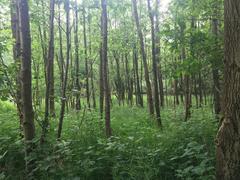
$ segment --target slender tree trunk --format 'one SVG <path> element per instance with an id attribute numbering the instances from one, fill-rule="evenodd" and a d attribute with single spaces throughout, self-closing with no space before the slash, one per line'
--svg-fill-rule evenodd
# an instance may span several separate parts
<path id="1" fill-rule="evenodd" d="M 141 93 L 140 82 L 139 78 L 138 65 L 138 56 L 137 52 L 136 45 L 134 45 L 133 55 L 134 63 L 133 61 L 135 71 L 136 81 L 135 80 L 136 84 L 136 93 L 135 91 L 136 95 L 137 103 L 140 107 L 143 107 L 143 101 Z"/>
<path id="2" fill-rule="evenodd" d="M 54 97 L 50 97 L 55 95 L 53 94 L 55 93 L 51 94 L 52 89 L 54 92 L 53 81 L 53 72 L 51 72 L 55 69 L 53 69 L 54 51 L 54 12 L 55 0 L 51 0 L 50 3 L 50 16 L 49 21 L 50 19 L 49 39 L 48 56 L 46 64 L 47 72 L 46 86 L 45 101 L 45 115 L 43 123 L 42 132 L 42 136 L 41 141 L 43 142 L 46 135 L 47 129 L 47 128 L 49 125 L 49 106 L 50 108 L 50 112 L 53 113 L 54 113 L 54 109 L 51 108 L 54 108 Z M 51 101 L 53 101 L 52 107 L 50 107 Z"/>
<path id="3" fill-rule="evenodd" d="M 66 92 L 68 77 L 68 71 L 70 55 L 70 27 L 69 20 L 70 22 L 69 13 L 70 10 L 69 5 L 69 0 L 66 0 L 65 4 L 66 18 L 66 34 L 67 44 L 66 61 L 66 66 L 65 70 L 64 79 L 62 90 L 61 105 L 60 115 L 59 122 L 57 138 L 60 139 L 62 130 L 63 121 L 65 110 L 65 106 L 67 98 L 66 96 Z"/>
<path id="4" fill-rule="evenodd" d="M 88 62 L 87 44 L 86 28 L 86 23 L 85 8 L 83 8 L 83 28 L 84 44 L 84 48 L 85 64 L 85 71 L 86 85 L 86 89 L 87 105 L 89 109 L 90 107 L 90 100 L 89 85 L 89 77 Z"/>
<path id="5" fill-rule="evenodd" d="M 199 72 L 198 77 L 199 91 L 198 89 L 199 93 L 199 104 L 201 108 L 203 104 L 203 87 L 202 76 L 201 72 Z"/>
<path id="6" fill-rule="evenodd" d="M 191 114 L 190 110 L 191 106 L 191 99 L 190 82 L 190 78 L 188 72 L 184 75 L 183 79 L 184 83 L 184 88 L 185 102 L 184 100 L 185 104 L 185 121 L 186 121 L 190 118 Z M 187 26 L 183 23 L 180 23 L 182 24 L 178 24 L 180 25 L 181 35 L 181 41 L 182 45 L 181 52 L 181 57 L 182 61 L 185 61 L 186 59 L 186 54 L 184 44 L 184 36 L 185 26 Z"/>
<path id="7" fill-rule="evenodd" d="M 99 78 L 100 76 L 99 82 L 100 80 L 99 87 L 99 104 L 100 114 L 100 118 L 103 119 L 103 114 L 104 98 L 104 87 L 103 72 L 103 64 L 102 49 L 102 41 L 100 44 L 100 59 L 99 74 Z"/>
<path id="8" fill-rule="evenodd" d="M 75 82 L 76 92 L 77 90 L 76 95 L 76 110 L 80 110 L 81 108 L 81 103 L 80 99 L 81 91 L 80 91 L 81 89 L 79 79 L 79 48 L 78 31 L 78 11 L 77 0 L 75 0 L 75 28 L 74 35 L 75 51 L 75 67 L 76 73 Z"/>
<path id="9" fill-rule="evenodd" d="M 89 54 L 91 58 L 90 64 L 90 68 L 91 84 L 91 90 L 92 98 L 93 108 L 96 109 L 96 97 L 95 93 L 94 80 L 94 68 L 93 70 L 94 60 L 92 58 L 92 54 L 91 39 L 92 35 L 91 37 L 91 16 L 89 11 L 88 20 L 88 26 L 89 42 Z"/>
<path id="10" fill-rule="evenodd" d="M 212 66 L 212 71 L 213 83 L 213 87 L 214 105 L 214 109 L 217 119 L 219 115 L 221 110 L 220 99 L 220 80 L 218 65 L 220 61 L 218 60 L 220 59 L 213 59 L 211 64 Z M 215 17 L 212 19 L 212 32 L 214 36 L 215 40 L 215 48 L 218 48 L 218 19 Z M 218 16 L 217 15 L 217 13 L 215 12 L 215 16 Z M 213 10 L 215 11 L 216 11 L 217 10 Z"/>
<path id="11" fill-rule="evenodd" d="M 160 59 L 160 37 L 159 33 L 160 35 L 159 20 L 159 14 L 160 0 L 156 0 L 155 13 L 155 26 L 156 36 L 155 40 L 156 42 L 156 51 L 155 49 L 156 57 L 157 65 L 158 69 L 157 67 L 158 78 L 159 90 L 160 101 L 162 108 L 164 105 L 164 98 L 163 83 L 163 79 L 161 70 Z"/>
<path id="12" fill-rule="evenodd" d="M 198 93 L 197 82 L 196 75 L 193 75 L 192 77 L 194 88 L 194 93 L 196 104 L 196 108 L 200 107 L 199 106 L 199 102 Z"/>
<path id="13" fill-rule="evenodd" d="M 32 152 L 33 148 L 33 144 L 32 140 L 33 140 L 35 136 L 34 115 L 32 103 L 32 87 L 31 66 L 31 42 L 29 16 L 29 12 L 28 1 L 26 0 L 20 0 L 18 1 L 19 13 L 20 41 L 21 53 L 20 57 L 21 61 L 21 93 L 22 101 L 23 123 L 23 128 L 24 136 L 26 144 L 26 156 L 28 157 L 31 152 Z M 26 160 L 26 169 L 28 174 L 32 171 L 33 167 L 34 166 L 32 161 Z"/>
<path id="14" fill-rule="evenodd" d="M 216 168 L 217 172 L 216 175 L 216 179 L 221 180 L 240 180 L 240 169 L 239 171 L 240 163 L 240 104 L 240 50 L 240 13 L 240 1 L 236 0 L 225 0 L 224 21 L 225 25 L 224 30 L 225 43 L 224 48 L 224 77 L 223 106 L 222 110 L 223 116 L 222 122 L 217 135 L 216 145 L 217 147 L 216 152 L 217 164 Z"/>
<path id="15" fill-rule="evenodd" d="M 148 68 L 146 54 L 144 44 L 143 36 L 142 31 L 140 27 L 140 24 L 137 9 L 137 4 L 136 0 L 132 0 L 133 12 L 133 13 L 135 20 L 137 30 L 138 34 L 140 40 L 141 52 L 143 63 L 145 75 L 145 78 L 147 90 L 147 96 L 149 111 L 150 115 L 154 115 L 154 110 L 152 94 L 151 84 L 150 81 Z"/>
<path id="16" fill-rule="evenodd" d="M 174 79 L 174 92 L 176 101 L 176 105 L 179 105 L 179 99 L 178 86 L 178 79 Z"/>
<path id="17" fill-rule="evenodd" d="M 50 115 L 53 117 L 55 117 L 55 104 L 54 85 L 54 23 L 55 5 L 55 0 L 51 0 L 50 3 L 50 27 L 49 44 L 48 58 L 49 64 L 49 68 L 48 66 L 50 72 L 49 81 L 50 85 L 49 90 L 49 97 Z"/>
<path id="18" fill-rule="evenodd" d="M 116 78 L 115 82 L 116 90 L 116 94 L 118 101 L 119 106 L 120 106 L 122 101 L 123 101 L 122 92 L 122 81 L 120 72 L 119 57 L 116 52 L 113 52 L 113 54 L 116 64 Z"/>
<path id="19" fill-rule="evenodd" d="M 109 137 L 111 136 L 112 132 L 111 133 L 110 115 L 110 102 L 111 96 L 109 87 L 108 76 L 108 56 L 107 52 L 108 42 L 108 34 L 107 13 L 107 0 L 101 0 L 102 14 L 102 25 L 101 23 L 102 30 L 102 51 L 103 69 L 103 74 L 104 88 L 105 106 L 105 124 L 106 136 Z"/>
<path id="20" fill-rule="evenodd" d="M 185 121 L 186 121 L 190 118 L 191 114 L 190 110 L 191 106 L 191 99 L 190 84 L 190 78 L 188 74 L 185 74 L 184 76 L 185 90 L 184 88 L 185 98 Z M 184 46 L 182 49 L 182 57 L 183 61 L 186 59 L 185 50 Z"/>
<path id="21" fill-rule="evenodd" d="M 58 24 L 59 40 L 59 61 L 61 66 L 60 67 L 60 72 L 61 86 L 61 90 L 63 89 L 64 75 L 64 65 L 65 67 L 64 62 L 63 52 L 62 37 L 61 22 L 61 13 L 60 15 L 61 10 L 60 6 L 60 2 L 58 2 Z"/>
<path id="22" fill-rule="evenodd" d="M 160 113 L 159 92 L 158 89 L 158 70 L 156 55 L 156 46 L 155 41 L 156 43 L 155 36 L 154 19 L 154 18 L 151 6 L 151 0 L 147 0 L 149 15 L 151 23 L 151 29 L 152 47 L 152 61 L 153 69 L 154 93 L 154 97 L 155 109 L 157 121 L 159 127 L 163 126 L 162 125 Z"/>
<path id="23" fill-rule="evenodd" d="M 11 0 L 11 20 L 12 36 L 15 41 L 15 42 L 13 46 L 13 57 L 17 66 L 16 81 L 16 99 L 15 99 L 17 107 L 17 110 L 20 122 L 20 131 L 22 131 L 23 121 L 22 103 L 21 92 L 21 72 L 20 74 L 21 66 L 20 56 L 21 50 L 20 42 L 19 25 L 19 11 L 18 4 L 16 0 Z"/>

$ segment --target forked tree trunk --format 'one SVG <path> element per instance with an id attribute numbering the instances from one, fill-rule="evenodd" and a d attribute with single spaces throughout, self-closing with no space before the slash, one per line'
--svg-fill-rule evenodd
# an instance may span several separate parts
<path id="1" fill-rule="evenodd" d="M 137 8 L 137 4 L 136 0 L 132 0 L 133 11 L 133 15 L 135 19 L 135 22 L 138 34 L 140 41 L 141 52 L 142 58 L 144 69 L 145 78 L 147 90 L 147 97 L 149 112 L 152 117 L 154 114 L 154 110 L 152 94 L 152 90 L 149 76 L 149 72 L 148 67 L 146 54 L 144 44 L 143 36 L 142 31 L 140 25 L 138 14 Z"/>
<path id="2" fill-rule="evenodd" d="M 225 26 L 224 31 L 225 29 L 224 38 L 225 36 L 224 59 L 224 74 L 223 109 L 222 107 L 223 118 L 222 123 L 217 135 L 216 146 L 216 171 L 216 179 L 221 180 L 240 180 L 240 42 L 240 0 L 225 0 L 224 21 Z"/>
<path id="3" fill-rule="evenodd" d="M 65 110 L 66 101 L 67 101 L 66 93 L 68 77 L 68 71 L 70 55 L 70 26 L 69 22 L 70 20 L 69 13 L 70 9 L 69 4 L 69 0 L 66 0 L 65 4 L 66 18 L 66 34 L 67 44 L 66 61 L 66 66 L 65 70 L 64 79 L 62 90 L 61 105 L 60 115 L 59 122 L 57 138 L 60 139 L 61 135 L 63 122 Z"/>

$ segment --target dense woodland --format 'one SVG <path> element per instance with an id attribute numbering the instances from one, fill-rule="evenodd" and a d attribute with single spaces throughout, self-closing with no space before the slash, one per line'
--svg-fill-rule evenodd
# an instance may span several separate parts
<path id="1" fill-rule="evenodd" d="M 157 180 L 240 180 L 240 0 L 60 0 L 0 0 L 0 179 L 76 179 Z"/>

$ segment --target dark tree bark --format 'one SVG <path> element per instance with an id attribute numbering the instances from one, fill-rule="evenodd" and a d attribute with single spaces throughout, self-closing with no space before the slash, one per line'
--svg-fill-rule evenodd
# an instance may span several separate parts
<path id="1" fill-rule="evenodd" d="M 28 156 L 32 152 L 33 144 L 32 140 L 33 140 L 35 136 L 34 115 L 32 103 L 32 87 L 31 66 L 31 40 L 30 31 L 29 14 L 28 1 L 26 0 L 20 0 L 18 1 L 19 13 L 20 41 L 21 53 L 20 57 L 21 61 L 21 92 L 22 102 L 23 122 L 23 126 L 24 136 L 26 143 L 26 156 Z M 26 165 L 27 173 L 30 173 L 33 167 L 30 160 L 26 160 Z"/>
<path id="2" fill-rule="evenodd" d="M 133 11 L 133 15 L 135 19 L 135 22 L 138 34 L 140 40 L 141 52 L 142 58 L 144 69 L 145 74 L 145 78 L 147 89 L 147 96 L 149 111 L 150 115 L 154 115 L 154 110 L 152 94 L 152 90 L 150 81 L 148 68 L 146 54 L 144 44 L 143 36 L 142 31 L 140 27 L 139 16 L 138 18 L 137 4 L 136 0 L 132 0 Z"/>
<path id="3" fill-rule="evenodd" d="M 152 61 L 153 75 L 154 93 L 154 97 L 155 109 L 157 122 L 159 127 L 163 126 L 162 125 L 160 113 L 159 93 L 158 88 L 158 68 L 156 56 L 156 40 L 154 24 L 154 19 L 153 12 L 151 6 L 151 0 L 147 0 L 147 2 L 149 14 L 150 19 L 151 23 L 151 30 L 152 48 Z"/>
<path id="4" fill-rule="evenodd" d="M 76 92 L 77 90 L 76 95 L 76 110 L 80 110 L 81 108 L 81 104 L 80 97 L 81 93 L 80 91 L 81 89 L 79 79 L 79 48 L 78 31 L 78 11 L 77 0 L 75 0 L 75 24 L 74 35 L 75 51 L 75 67 L 76 73 L 75 82 Z"/>
<path id="5" fill-rule="evenodd" d="M 68 77 L 68 71 L 70 55 L 70 25 L 69 21 L 70 21 L 69 13 L 70 9 L 69 4 L 69 0 L 66 0 L 65 2 L 66 20 L 66 40 L 67 44 L 66 61 L 66 66 L 65 70 L 64 79 L 62 90 L 61 105 L 60 115 L 59 122 L 57 138 L 60 139 L 62 130 L 63 121 L 64 117 L 65 109 L 66 99 L 67 101 L 66 93 Z"/>
<path id="6" fill-rule="evenodd" d="M 224 45 L 224 77 L 223 106 L 222 110 L 223 116 L 222 123 L 217 135 L 216 146 L 217 146 L 216 153 L 217 162 L 216 171 L 216 179 L 221 180 L 240 180 L 240 169 L 239 171 L 240 163 L 240 90 L 239 92 L 240 86 L 240 33 L 240 1 L 236 0 L 225 0 L 224 21 L 225 26 L 224 29 L 225 44 Z"/>
<path id="7" fill-rule="evenodd" d="M 108 76 L 108 56 L 107 52 L 108 44 L 108 39 L 107 35 L 108 35 L 107 13 L 107 0 L 101 0 L 102 14 L 102 25 L 101 23 L 102 30 L 102 51 L 103 69 L 103 74 L 104 88 L 105 106 L 105 124 L 106 136 L 109 137 L 111 136 L 112 132 L 111 133 L 110 115 L 110 102 L 111 96 L 109 87 Z"/>

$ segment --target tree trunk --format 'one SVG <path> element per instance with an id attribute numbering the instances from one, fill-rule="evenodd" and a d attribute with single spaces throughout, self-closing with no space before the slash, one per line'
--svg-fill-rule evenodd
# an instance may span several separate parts
<path id="1" fill-rule="evenodd" d="M 16 81 L 16 99 L 15 99 L 17 107 L 17 110 L 20 122 L 20 131 L 22 131 L 23 121 L 22 103 L 21 92 L 21 72 L 20 74 L 21 66 L 20 56 L 21 50 L 20 42 L 19 25 L 19 11 L 18 4 L 16 0 L 11 0 L 11 20 L 12 36 L 15 41 L 14 45 L 13 46 L 13 57 L 17 66 Z"/>
<path id="2" fill-rule="evenodd" d="M 156 44 L 156 48 L 155 52 L 156 54 L 157 68 L 158 66 L 157 70 L 158 76 L 159 92 L 160 103 L 163 108 L 164 104 L 164 98 L 163 83 L 163 79 L 161 70 L 160 59 L 160 36 L 159 19 L 159 14 L 160 0 L 156 0 L 155 13 L 155 23 L 156 39 L 155 37 Z"/>
<path id="3" fill-rule="evenodd" d="M 135 80 L 136 84 L 136 90 L 135 94 L 136 92 L 137 105 L 140 105 L 138 106 L 143 107 L 143 101 L 141 93 L 140 82 L 138 68 L 138 56 L 136 46 L 136 44 L 134 44 L 133 57 L 133 62 L 135 71 L 136 81 Z"/>
<path id="4" fill-rule="evenodd" d="M 85 71 L 86 85 L 86 89 L 87 105 L 90 110 L 90 100 L 89 85 L 89 77 L 88 62 L 87 44 L 86 28 L 86 19 L 85 15 L 86 11 L 85 13 L 85 8 L 83 8 L 83 28 L 84 44 L 84 51 L 85 67 Z"/>
<path id="5" fill-rule="evenodd" d="M 94 80 L 94 70 L 93 72 L 94 59 L 92 59 L 92 55 L 91 40 L 91 16 L 89 12 L 88 21 L 88 25 L 89 41 L 89 54 L 91 58 L 90 65 L 90 69 L 91 85 L 91 89 L 92 99 L 93 107 L 95 110 L 96 106 L 96 97 L 95 93 Z"/>
<path id="6" fill-rule="evenodd" d="M 212 68 L 213 86 L 214 109 L 217 119 L 219 115 L 221 110 L 220 99 L 220 80 L 218 65 L 220 61 L 219 60 L 214 58 L 213 60 L 212 58 L 212 62 L 211 64 Z M 215 44 L 214 42 L 215 48 L 218 48 L 218 19 L 216 17 L 212 19 L 212 32 L 214 36 L 214 38 Z M 217 14 L 215 11 L 215 15 L 217 16 Z M 216 11 L 218 11 L 217 10 L 213 10 Z M 216 9 L 216 7 L 214 8 Z M 215 52 L 216 54 L 216 51 Z"/>
<path id="7" fill-rule="evenodd" d="M 75 65 L 76 75 L 75 79 L 76 95 L 76 105 L 75 103 L 76 110 L 80 110 L 81 108 L 81 103 L 80 99 L 81 91 L 80 91 L 81 89 L 79 79 L 79 48 L 78 31 L 78 11 L 77 0 L 75 0 L 75 24 L 74 35 L 75 51 Z"/>
<path id="8" fill-rule="evenodd" d="M 133 11 L 134 19 L 135 17 L 135 22 L 138 34 L 140 40 L 141 52 L 143 64 L 144 68 L 145 78 L 147 90 L 147 96 L 149 111 L 150 115 L 154 115 L 154 110 L 152 94 L 152 90 L 150 81 L 148 68 L 146 54 L 144 44 L 143 36 L 142 31 L 140 27 L 140 24 L 137 9 L 137 4 L 136 0 L 132 0 Z"/>
<path id="9" fill-rule="evenodd" d="M 102 31 L 102 51 L 103 69 L 103 75 L 104 87 L 105 105 L 105 124 L 106 136 L 109 137 L 111 136 L 112 132 L 111 133 L 110 115 L 110 102 L 111 96 L 109 87 L 108 76 L 108 58 L 107 53 L 108 43 L 108 39 L 107 35 L 108 35 L 107 13 L 107 0 L 101 0 L 102 14 L 102 25 L 101 23 Z"/>
<path id="10" fill-rule="evenodd" d="M 26 143 L 26 156 L 28 156 L 32 152 L 33 144 L 32 140 L 33 140 L 35 136 L 34 115 L 32 103 L 32 87 L 31 66 L 31 38 L 30 34 L 29 15 L 28 1 L 26 0 L 20 0 L 18 1 L 19 13 L 20 41 L 21 53 L 20 57 L 21 61 L 21 92 L 22 102 L 23 122 L 23 126 L 24 136 Z M 30 173 L 33 168 L 33 166 L 32 161 L 26 160 L 26 167 L 27 173 Z"/>
<path id="11" fill-rule="evenodd" d="M 49 20 L 50 27 L 49 32 L 49 39 L 48 56 L 46 64 L 47 72 L 46 86 L 45 103 L 45 115 L 43 123 L 42 132 L 42 136 L 41 141 L 43 142 L 46 134 L 47 128 L 49 124 L 49 106 L 50 108 L 50 112 L 53 113 L 54 113 L 54 96 L 54 90 L 53 79 L 54 79 L 53 75 L 53 71 L 54 49 L 54 12 L 55 0 L 51 0 L 50 3 L 50 16 Z M 53 102 L 51 102 L 52 100 Z M 52 104 L 52 108 L 51 106 Z"/>
<path id="12" fill-rule="evenodd" d="M 159 93 L 158 88 L 158 70 L 156 55 L 155 50 L 156 52 L 156 46 L 155 41 L 156 43 L 155 36 L 154 19 L 154 18 L 151 6 L 151 4 L 150 0 L 147 0 L 149 15 L 151 23 L 151 30 L 152 48 L 152 64 L 153 72 L 154 96 L 155 109 L 157 122 L 159 127 L 163 126 L 162 125 L 160 113 Z"/>
<path id="13" fill-rule="evenodd" d="M 69 13 L 70 10 L 69 5 L 69 0 L 66 0 L 65 2 L 66 20 L 66 39 L 67 44 L 66 61 L 66 66 L 65 70 L 64 79 L 62 90 L 61 105 L 60 115 L 59 122 L 57 138 L 60 139 L 62 130 L 63 121 L 65 110 L 65 106 L 67 98 L 66 96 L 66 92 L 68 77 L 69 57 L 70 59 L 70 27 L 69 20 L 70 22 Z"/>
<path id="14" fill-rule="evenodd" d="M 60 6 L 60 2 L 58 2 L 58 24 L 59 40 L 59 56 L 60 68 L 60 72 L 61 86 L 60 84 L 61 88 L 60 87 L 61 91 L 63 89 L 64 75 L 64 65 L 65 67 L 64 62 L 63 52 L 62 37 L 61 22 L 61 16 L 60 12 L 61 12 Z"/>
<path id="15" fill-rule="evenodd" d="M 217 146 L 216 153 L 217 162 L 216 169 L 216 179 L 221 180 L 240 180 L 240 169 L 239 171 L 240 163 L 240 90 L 239 92 L 240 86 L 240 33 L 240 1 L 236 0 L 225 0 L 224 21 L 225 25 L 224 30 L 225 43 L 224 48 L 224 77 L 223 106 L 222 110 L 223 116 L 223 120 L 220 128 L 217 135 L 216 146 Z"/>
<path id="16" fill-rule="evenodd" d="M 190 110 L 191 106 L 191 100 L 190 83 L 190 78 L 188 72 L 186 73 L 185 74 L 183 78 L 184 84 L 184 88 L 185 104 L 185 121 L 186 121 L 190 118 L 191 114 Z M 181 32 L 181 46 L 182 44 L 181 53 L 181 57 L 182 61 L 185 61 L 186 59 L 186 54 L 184 44 L 184 33 L 186 26 L 184 22 L 183 22 L 179 24 Z"/>

